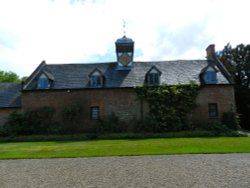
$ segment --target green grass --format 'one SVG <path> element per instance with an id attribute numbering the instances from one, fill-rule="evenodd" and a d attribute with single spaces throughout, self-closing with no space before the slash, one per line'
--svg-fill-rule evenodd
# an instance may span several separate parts
<path id="1" fill-rule="evenodd" d="M 127 140 L 106 140 L 84 141 L 80 141 L 36 142 L 3 143 L 0 143 L 0 158 L 3 159 L 32 158 L 52 158 L 75 157 L 109 156 L 151 155 L 172 154 L 186 154 L 219 153 L 250 153 L 250 137 L 221 137 L 219 138 L 168 138 Z"/>

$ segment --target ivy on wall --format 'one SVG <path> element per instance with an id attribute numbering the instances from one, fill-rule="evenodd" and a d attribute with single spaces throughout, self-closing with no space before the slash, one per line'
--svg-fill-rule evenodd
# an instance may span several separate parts
<path id="1" fill-rule="evenodd" d="M 149 114 L 150 118 L 154 121 L 157 126 L 156 131 L 159 132 L 174 131 L 183 130 L 189 128 L 190 123 L 189 119 L 189 115 L 196 106 L 196 99 L 198 92 L 199 86 L 193 82 L 189 84 L 180 84 L 171 86 L 165 85 L 157 86 L 153 86 L 145 85 L 141 87 L 136 87 L 135 90 L 139 99 L 146 101 L 149 105 Z"/>

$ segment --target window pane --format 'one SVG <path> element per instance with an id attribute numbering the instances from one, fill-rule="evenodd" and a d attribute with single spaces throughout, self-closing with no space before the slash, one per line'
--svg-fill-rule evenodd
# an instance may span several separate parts
<path id="1" fill-rule="evenodd" d="M 217 76 L 215 71 L 207 71 L 205 75 L 205 81 L 208 83 L 216 83 L 217 81 Z"/>
<path id="2" fill-rule="evenodd" d="M 99 107 L 91 107 L 91 119 L 94 120 L 98 120 L 99 119 L 99 115 L 100 111 L 99 112 Z"/>
<path id="3" fill-rule="evenodd" d="M 155 85 L 158 85 L 159 83 L 159 74 L 155 73 L 154 74 L 154 81 Z"/>
<path id="4" fill-rule="evenodd" d="M 148 76 L 148 84 L 151 85 L 158 85 L 159 83 L 159 74 L 157 73 L 149 73 Z"/>
<path id="5" fill-rule="evenodd" d="M 38 85 L 38 89 L 47 89 L 48 87 L 48 83 L 49 85 L 48 80 L 47 78 L 39 78 Z"/>
<path id="6" fill-rule="evenodd" d="M 149 74 L 148 77 L 148 84 L 153 84 L 153 74 Z"/>
<path id="7" fill-rule="evenodd" d="M 91 76 L 90 81 L 90 86 L 93 87 L 98 87 L 102 86 L 102 81 L 101 76 L 93 76 L 95 75 Z"/>
<path id="8" fill-rule="evenodd" d="M 211 103 L 207 105 L 209 106 L 208 107 L 209 117 L 218 117 L 218 108 L 216 103 Z"/>
<path id="9" fill-rule="evenodd" d="M 210 73 L 211 75 L 211 80 L 212 82 L 216 82 L 217 80 L 216 76 L 216 72 L 212 72 Z"/>
<path id="10" fill-rule="evenodd" d="M 97 86 L 101 86 L 101 77 L 100 76 L 96 76 L 96 84 Z"/>

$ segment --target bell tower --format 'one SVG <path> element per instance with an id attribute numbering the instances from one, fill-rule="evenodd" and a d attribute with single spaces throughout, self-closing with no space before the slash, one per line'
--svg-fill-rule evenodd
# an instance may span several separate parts
<path id="1" fill-rule="evenodd" d="M 117 39 L 115 43 L 116 47 L 116 51 L 117 59 L 118 66 L 117 66 L 119 70 L 128 70 L 132 68 L 133 64 L 134 45 L 134 41 L 130 38 L 127 38 L 125 35 L 121 38 Z"/>

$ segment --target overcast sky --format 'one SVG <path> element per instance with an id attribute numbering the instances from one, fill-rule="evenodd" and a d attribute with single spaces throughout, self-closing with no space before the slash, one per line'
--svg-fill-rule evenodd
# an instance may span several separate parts
<path id="1" fill-rule="evenodd" d="M 0 70 L 16 72 L 19 76 L 29 76 L 42 60 L 46 60 L 46 63 L 80 63 L 107 62 L 116 60 L 114 43 L 116 39 L 123 36 L 123 20 L 126 20 L 126 36 L 135 40 L 135 61 L 167 60 L 182 59 L 205 59 L 205 48 L 210 44 L 216 44 L 216 50 L 221 50 L 229 42 L 234 46 L 241 43 L 250 44 L 250 13 L 249 9 L 250 5 L 249 0 L 131 0 L 0 0 Z"/>

